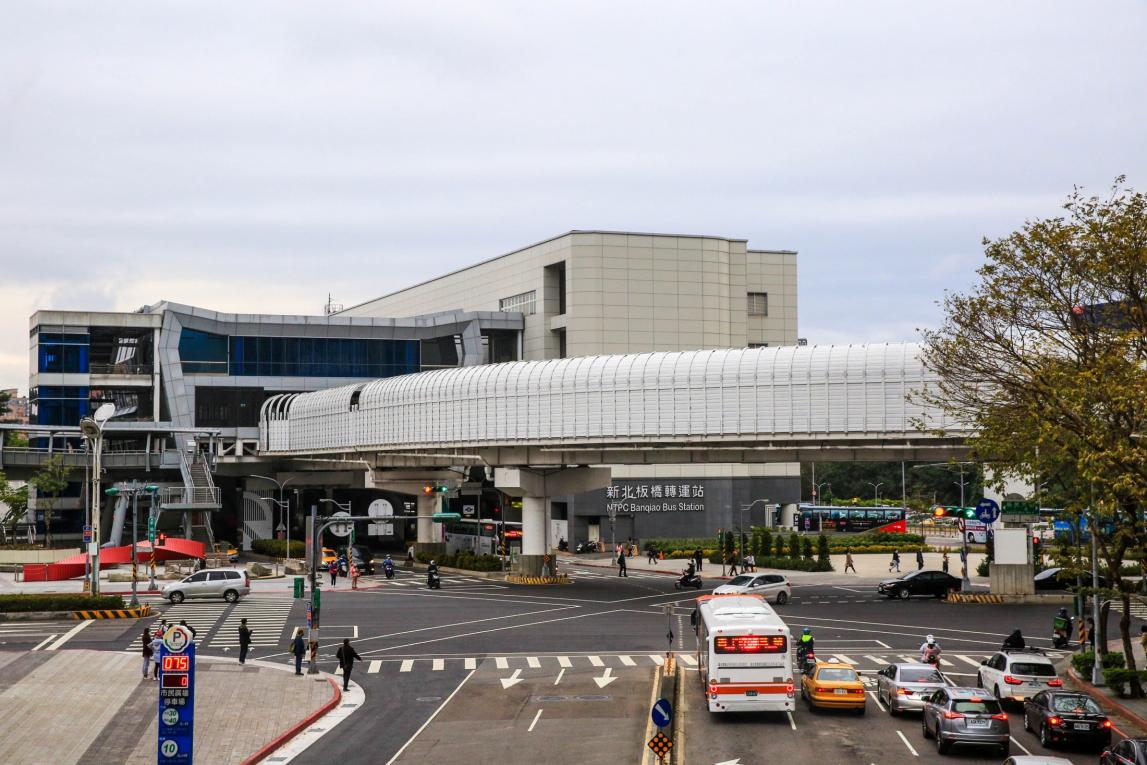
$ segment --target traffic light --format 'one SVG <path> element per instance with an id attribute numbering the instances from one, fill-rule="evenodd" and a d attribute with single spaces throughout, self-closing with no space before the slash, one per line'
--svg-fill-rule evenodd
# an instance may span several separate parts
<path id="1" fill-rule="evenodd" d="M 963 514 L 966 519 L 972 519 L 976 518 L 976 508 L 963 508 Z"/>
<path id="2" fill-rule="evenodd" d="M 423 493 L 427 495 L 437 493 L 446 493 L 450 491 L 450 487 L 443 485 L 436 485 L 428 484 L 423 486 Z"/>
<path id="3" fill-rule="evenodd" d="M 157 546 L 165 546 L 166 540 L 166 533 L 160 532 L 158 539 Z"/>
<path id="4" fill-rule="evenodd" d="M 947 508 L 942 506 L 938 506 L 933 509 L 933 514 L 935 518 L 944 517 L 947 512 Z"/>

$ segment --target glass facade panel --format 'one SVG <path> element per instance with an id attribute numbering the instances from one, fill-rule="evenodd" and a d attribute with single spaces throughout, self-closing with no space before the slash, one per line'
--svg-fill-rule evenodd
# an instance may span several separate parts
<path id="1" fill-rule="evenodd" d="M 179 349 L 182 371 L 186 373 L 210 373 L 227 374 L 228 348 L 228 338 L 224 336 L 185 328 L 180 333 Z"/>
<path id="2" fill-rule="evenodd" d="M 38 372 L 43 373 L 87 373 L 89 369 L 89 356 L 90 336 L 85 333 L 57 333 L 39 332 L 38 337 Z"/>
<path id="3" fill-rule="evenodd" d="M 30 391 L 30 403 L 33 410 L 33 419 L 39 425 L 78 425 L 81 418 L 88 415 L 90 411 L 90 392 L 88 387 L 62 386 L 40 386 Z"/>
<path id="4" fill-rule="evenodd" d="M 282 338 L 232 336 L 230 340 L 230 375 L 237 376 L 339 377 L 378 378 L 420 372 L 420 342 L 416 340 L 387 340 L 332 338 Z"/>

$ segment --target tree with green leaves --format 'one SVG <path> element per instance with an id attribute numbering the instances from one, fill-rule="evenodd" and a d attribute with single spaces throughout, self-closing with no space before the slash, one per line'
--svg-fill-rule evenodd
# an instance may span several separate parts
<path id="1" fill-rule="evenodd" d="M 0 525 L 9 527 L 10 534 L 15 531 L 15 525 L 25 517 L 28 506 L 28 489 L 27 485 L 15 487 L 9 482 L 4 472 L 0 470 L 0 503 L 7 507 L 0 519 Z"/>
<path id="2" fill-rule="evenodd" d="M 72 468 L 64 464 L 60 455 L 53 455 L 46 460 L 40 470 L 29 482 L 36 490 L 36 499 L 37 509 L 43 509 L 45 528 L 45 547 L 52 547 L 51 525 L 55 506 L 61 493 L 66 489 Z"/>
<path id="3" fill-rule="evenodd" d="M 969 292 L 948 294 L 943 301 L 945 317 L 941 328 L 925 332 L 924 362 L 940 379 L 918 397 L 973 427 L 971 458 L 996 470 L 998 486 L 1008 474 L 1038 485 L 1049 481 L 1048 489 L 1070 514 L 1086 516 L 1098 543 L 1100 565 L 1111 589 L 1096 596 L 1119 599 L 1123 606 L 1119 627 L 1130 670 L 1135 670 L 1130 631 L 1131 584 L 1123 579 L 1121 563 L 1147 557 L 1147 413 L 1147 196 L 1125 187 L 1120 177 L 1107 197 L 1085 196 L 1078 189 L 1067 198 L 1062 216 L 1026 222 L 1022 229 L 994 241 L 985 240 L 986 262 L 978 271 L 979 280 Z M 1140 684 L 1132 679 L 1131 693 L 1142 697 Z"/>

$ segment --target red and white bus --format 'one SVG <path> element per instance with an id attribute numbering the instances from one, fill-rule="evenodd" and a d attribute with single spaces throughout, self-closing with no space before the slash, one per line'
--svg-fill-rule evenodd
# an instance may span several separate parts
<path id="1" fill-rule="evenodd" d="M 697 598 L 693 621 L 697 633 L 699 674 L 710 712 L 763 711 L 792 711 L 795 706 L 795 691 L 789 628 L 762 597 L 754 595 L 708 595 Z"/>

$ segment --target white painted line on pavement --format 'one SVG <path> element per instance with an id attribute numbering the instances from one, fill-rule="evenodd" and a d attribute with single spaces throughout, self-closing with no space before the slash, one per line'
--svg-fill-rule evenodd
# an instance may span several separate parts
<path id="1" fill-rule="evenodd" d="M 656 665 L 660 666 L 664 664 L 664 659 L 661 655 L 657 654 L 653 654 L 649 657 Z"/>
<path id="2" fill-rule="evenodd" d="M 960 655 L 953 655 L 958 659 L 966 663 L 978 668 L 980 666 L 980 662 L 966 656 Z"/>
<path id="3" fill-rule="evenodd" d="M 918 753 L 913 747 L 901 731 L 897 729 L 896 733 L 904 744 L 913 756 L 919 757 Z"/>
<path id="4" fill-rule="evenodd" d="M 878 643 L 880 646 L 886 649 L 890 649 L 891 647 L 887 644 L 882 641 L 878 640 L 874 640 L 874 642 Z"/>
<path id="5" fill-rule="evenodd" d="M 686 654 L 682 654 L 678 657 L 681 662 L 689 666 L 693 667 L 697 666 L 697 660 L 693 656 Z"/>
<path id="6" fill-rule="evenodd" d="M 621 663 L 625 666 L 635 666 L 636 662 L 628 655 L 619 655 L 618 658 Z"/>
<path id="7" fill-rule="evenodd" d="M 496 669 L 508 669 L 508 661 L 506 657 L 495 657 Z"/>
<path id="8" fill-rule="evenodd" d="M 565 667 L 562 667 L 559 672 L 553 684 L 558 685 L 564 675 Z"/>
<path id="9" fill-rule="evenodd" d="M 414 664 L 413 660 L 408 659 L 401 662 L 399 671 L 404 673 L 412 670 Z"/>
<path id="10" fill-rule="evenodd" d="M 475 672 L 471 670 L 453 691 L 434 712 L 403 745 L 385 765 L 392 765 L 396 762 L 407 748 L 437 716 L 461 689 L 472 676 Z"/>
<path id="11" fill-rule="evenodd" d="M 432 662 L 432 671 L 443 671 L 445 666 L 445 661 L 442 659 L 433 659 Z"/>
<path id="12" fill-rule="evenodd" d="M 572 668 L 572 662 L 568 656 L 559 656 L 557 657 L 559 665 L 563 668 Z"/>
<path id="13" fill-rule="evenodd" d="M 467 670 L 472 670 L 476 669 L 477 662 L 475 658 L 466 658 L 464 661 L 464 668 Z"/>
<path id="14" fill-rule="evenodd" d="M 377 673 L 379 672 L 383 662 L 380 660 L 371 660 L 369 664 L 367 672 L 370 673 Z"/>
<path id="15" fill-rule="evenodd" d="M 48 646 L 45 650 L 52 651 L 56 650 L 82 630 L 92 624 L 95 620 L 86 620 L 81 622 L 62 636 L 54 643 Z"/>
<path id="16" fill-rule="evenodd" d="M 792 712 L 786 712 L 790 726 L 793 731 L 797 731 L 797 727 Z"/>
<path id="17" fill-rule="evenodd" d="M 852 665 L 857 665 L 858 662 L 846 656 L 840 655 L 839 654 L 832 656 L 837 662 Z"/>
<path id="18" fill-rule="evenodd" d="M 603 667 L 604 663 L 599 656 L 591 655 L 587 657 L 590 662 L 592 666 L 599 667 Z"/>
<path id="19" fill-rule="evenodd" d="M 536 714 L 533 720 L 528 728 L 527 732 L 532 732 L 542 714 L 543 710 L 539 709 Z"/>
<path id="20" fill-rule="evenodd" d="M 526 657 L 528 667 L 533 668 L 540 668 L 541 664 L 538 658 L 533 656 L 528 656 L 530 657 Z"/>
<path id="21" fill-rule="evenodd" d="M 867 691 L 869 695 L 871 695 L 878 707 L 882 711 L 886 711 L 886 709 L 879 699 L 878 695 L 872 691 Z"/>
<path id="22" fill-rule="evenodd" d="M 862 658 L 867 659 L 877 664 L 881 664 L 881 665 L 889 663 L 887 659 L 870 655 L 867 655 Z"/>
<path id="23" fill-rule="evenodd" d="M 34 651 L 39 650 L 45 645 L 58 636 L 55 634 L 50 635 L 30 650 Z M 137 649 L 130 649 L 133 653 L 137 652 Z"/>
<path id="24" fill-rule="evenodd" d="M 1026 754 L 1030 756 L 1033 753 L 1025 747 L 1015 738 L 1011 736 L 1011 741 L 1017 746 Z"/>

